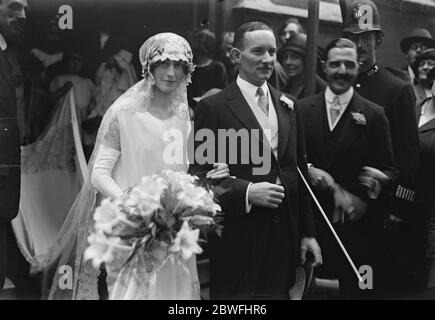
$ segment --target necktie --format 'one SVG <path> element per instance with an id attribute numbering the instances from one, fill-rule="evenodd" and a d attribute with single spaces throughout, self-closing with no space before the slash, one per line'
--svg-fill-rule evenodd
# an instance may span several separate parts
<path id="1" fill-rule="evenodd" d="M 338 96 L 335 96 L 333 100 L 330 104 L 329 113 L 330 111 L 331 124 L 334 125 L 340 113 L 341 108 L 340 103 Z"/>
<path id="2" fill-rule="evenodd" d="M 261 87 L 260 86 L 257 90 L 256 96 L 258 96 L 257 104 L 260 108 L 265 114 L 267 117 L 269 109 L 268 100 Z"/>

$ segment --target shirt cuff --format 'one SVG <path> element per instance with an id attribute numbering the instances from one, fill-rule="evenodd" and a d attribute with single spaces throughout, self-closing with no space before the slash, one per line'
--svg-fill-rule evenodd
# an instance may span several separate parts
<path id="1" fill-rule="evenodd" d="M 247 187 L 246 191 L 245 200 L 245 209 L 246 213 L 249 213 L 251 211 L 252 207 L 252 203 L 250 203 L 248 199 L 249 199 L 249 191 L 250 187 L 253 183 L 251 181 Z"/>
<path id="2" fill-rule="evenodd" d="M 368 197 L 371 199 L 377 199 L 379 196 L 381 192 L 381 185 L 379 181 L 375 179 L 375 186 L 374 188 L 367 191 Z"/>

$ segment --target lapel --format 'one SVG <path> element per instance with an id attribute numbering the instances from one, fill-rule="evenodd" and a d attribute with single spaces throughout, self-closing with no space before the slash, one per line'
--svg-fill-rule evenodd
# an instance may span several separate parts
<path id="1" fill-rule="evenodd" d="M 321 93 L 316 95 L 309 108 L 307 117 L 309 122 L 309 128 L 305 128 L 305 134 L 312 138 L 310 140 L 313 147 L 317 149 L 312 151 L 313 154 L 319 154 L 321 159 L 320 160 L 322 165 L 324 165 L 327 155 L 326 147 L 327 145 L 327 139 L 329 132 L 328 122 L 326 114 L 325 92 L 324 89 Z M 308 149 L 308 139 L 307 141 L 307 147 Z"/>
<path id="2" fill-rule="evenodd" d="M 351 113 L 356 112 L 361 112 L 361 100 L 358 94 L 354 91 L 353 96 L 349 104 L 339 122 L 333 131 L 338 130 L 335 134 L 339 134 L 338 142 L 335 148 L 328 154 L 327 159 L 326 167 L 330 167 L 334 161 L 338 153 L 344 145 L 349 145 L 351 139 L 352 140 L 358 138 L 358 134 L 352 134 L 352 132 L 355 132 L 355 123 L 354 125 Z"/>
<path id="3" fill-rule="evenodd" d="M 296 134 L 296 124 L 295 117 L 290 115 L 291 112 L 295 112 L 293 110 L 289 110 L 287 106 L 281 101 L 280 102 L 281 93 L 269 85 L 269 89 L 276 113 L 278 122 L 278 160 L 281 160 L 286 150 L 288 143 L 289 136 L 291 128 L 292 128 L 294 134 Z"/>
<path id="4" fill-rule="evenodd" d="M 262 128 L 254 114 L 251 109 L 248 103 L 245 99 L 241 91 L 237 85 L 235 81 L 227 87 L 226 102 L 227 106 L 243 125 L 246 129 L 260 129 L 262 132 Z"/>
<path id="5" fill-rule="evenodd" d="M 12 82 L 11 75 L 11 66 L 8 60 L 7 59 L 5 52 L 3 52 L 0 48 L 0 69 L 1 75 L 0 77 L 3 77 L 9 88 L 11 94 L 15 97 L 15 86 Z"/>
<path id="6" fill-rule="evenodd" d="M 252 110 L 248 103 L 245 99 L 235 80 L 227 87 L 226 92 L 226 105 L 230 110 L 246 129 L 250 130 L 253 129 L 259 129 L 259 136 L 264 138 L 259 140 L 261 144 L 265 144 L 266 149 L 270 151 L 273 157 L 272 149 L 265 135 L 261 126 Z"/>

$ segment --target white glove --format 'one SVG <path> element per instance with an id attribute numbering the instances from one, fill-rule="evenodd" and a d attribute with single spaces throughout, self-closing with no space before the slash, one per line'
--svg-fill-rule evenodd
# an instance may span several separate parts
<path id="1" fill-rule="evenodd" d="M 95 188 L 106 197 L 109 197 L 113 199 L 116 199 L 122 196 L 123 192 L 121 188 L 115 182 L 112 177 L 112 172 L 114 167 L 117 162 L 120 155 L 120 151 L 106 146 L 105 145 L 101 145 L 98 151 L 93 168 L 91 175 L 91 181 Z"/>

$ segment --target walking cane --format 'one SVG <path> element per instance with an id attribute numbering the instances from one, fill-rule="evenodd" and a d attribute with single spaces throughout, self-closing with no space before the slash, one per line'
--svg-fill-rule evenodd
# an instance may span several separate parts
<path id="1" fill-rule="evenodd" d="M 362 282 L 363 280 L 354 263 L 343 244 L 333 227 L 319 202 L 313 192 L 302 173 L 298 166 L 298 172 L 316 205 L 323 217 L 329 228 L 347 259 L 352 268 L 356 275 L 359 281 Z"/>

